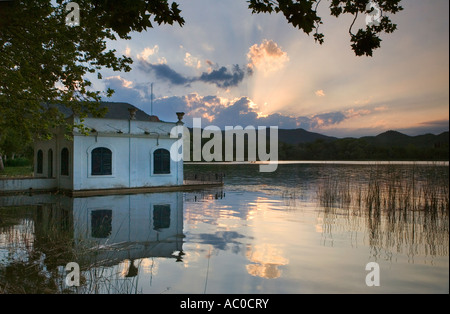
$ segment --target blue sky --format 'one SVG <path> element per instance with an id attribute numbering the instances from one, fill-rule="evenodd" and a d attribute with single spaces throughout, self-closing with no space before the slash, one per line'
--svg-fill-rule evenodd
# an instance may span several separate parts
<path id="1" fill-rule="evenodd" d="M 125 73 L 103 71 L 102 81 L 92 79 L 97 89 L 113 88 L 117 91 L 109 100 L 131 103 L 150 114 L 151 84 L 153 83 L 153 113 L 165 121 L 176 121 L 175 111 L 184 111 L 186 125 L 192 125 L 192 118 L 202 118 L 202 125 L 216 125 L 222 128 L 226 125 L 277 126 L 281 128 L 299 128 L 339 137 L 373 135 L 392 129 L 413 135 L 429 132 L 437 134 L 449 129 L 449 0 L 406 0 L 401 4 L 405 9 L 391 18 L 399 27 L 395 33 L 382 35 L 382 46 L 374 52 L 374 57 L 356 57 L 350 47 L 348 31 L 353 16 L 343 16 L 337 19 L 330 16 L 327 1 L 321 2 L 319 10 L 324 22 L 320 29 L 325 36 L 325 42 L 322 46 L 314 42 L 313 38 L 294 28 L 280 14 L 264 15 L 252 15 L 245 0 L 177 0 L 186 22 L 184 26 L 159 26 L 142 33 L 131 33 L 132 39 L 108 43 L 108 47 L 133 58 L 132 72 Z M 355 24 L 363 28 L 365 21 L 362 16 Z"/>

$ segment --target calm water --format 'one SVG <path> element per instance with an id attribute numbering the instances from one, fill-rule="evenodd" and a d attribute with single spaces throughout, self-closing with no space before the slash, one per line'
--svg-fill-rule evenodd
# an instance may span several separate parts
<path id="1" fill-rule="evenodd" d="M 0 293 L 66 292 L 83 293 L 298 293 L 449 293 L 448 166 L 430 165 L 318 164 L 282 164 L 275 173 L 259 173 L 257 165 L 186 165 L 186 172 L 221 172 L 226 175 L 224 187 L 202 191 L 79 198 L 45 195 L 10 197 L 0 197 Z M 74 261 L 81 267 L 81 286 L 67 287 L 65 265 Z M 379 263 L 380 286 L 366 286 L 366 277 L 372 271 L 365 268 L 369 262 Z"/>

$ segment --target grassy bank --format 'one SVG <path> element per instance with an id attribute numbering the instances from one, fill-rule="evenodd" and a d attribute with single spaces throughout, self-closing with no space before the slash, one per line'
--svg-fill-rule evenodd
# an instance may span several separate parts
<path id="1" fill-rule="evenodd" d="M 33 175 L 33 167 L 31 166 L 20 166 L 14 167 L 6 166 L 3 171 L 0 171 L 0 178 L 15 177 L 32 177 Z"/>

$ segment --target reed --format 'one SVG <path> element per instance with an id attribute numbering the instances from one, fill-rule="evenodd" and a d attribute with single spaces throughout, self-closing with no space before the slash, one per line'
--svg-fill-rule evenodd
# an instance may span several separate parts
<path id="1" fill-rule="evenodd" d="M 72 216 L 65 213 L 64 209 L 55 208 L 51 205 L 33 207 L 2 209 L 2 222 L 0 226 L 0 243 L 3 249 L 7 249 L 11 253 L 0 261 L 0 294 L 57 294 L 128 293 L 137 293 L 137 277 L 124 278 L 123 273 L 119 266 L 104 266 L 105 259 L 99 260 L 96 253 L 102 250 L 99 244 L 94 241 L 74 237 Z M 70 260 L 79 263 L 81 272 L 80 287 L 68 287 L 65 282 L 66 275 L 65 266 Z M 135 261 L 138 269 L 140 267 L 139 261 Z M 114 248 L 112 248 L 110 253 L 114 255 Z"/>
<path id="2" fill-rule="evenodd" d="M 342 208 L 366 210 L 369 215 L 378 215 L 386 211 L 424 211 L 430 213 L 449 213 L 449 194 L 448 167 L 436 166 L 431 166 L 421 169 L 414 165 L 410 167 L 399 167 L 395 165 L 374 166 L 368 169 L 366 177 L 355 180 L 345 174 L 327 176 L 319 180 L 316 190 L 319 204 L 325 208 L 335 206 Z"/>
<path id="3" fill-rule="evenodd" d="M 414 257 L 420 254 L 432 258 L 437 255 L 448 256 L 449 226 L 449 172 L 447 167 L 433 165 L 425 167 L 416 165 L 400 167 L 391 165 L 368 167 L 364 177 L 354 180 L 345 173 L 336 174 L 325 176 L 317 182 L 317 200 L 322 209 L 320 213 L 324 222 L 329 224 L 323 227 L 332 237 L 332 228 L 337 229 L 343 224 L 352 231 L 351 237 L 357 237 L 357 232 L 364 232 L 370 248 L 370 254 L 377 258 L 392 258 L 394 252 L 404 252 L 410 261 L 414 263 Z"/>

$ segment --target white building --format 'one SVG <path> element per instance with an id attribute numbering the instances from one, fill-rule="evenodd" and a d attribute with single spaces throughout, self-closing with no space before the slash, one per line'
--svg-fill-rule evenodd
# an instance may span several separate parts
<path id="1" fill-rule="evenodd" d="M 73 140 L 68 140 L 64 135 L 63 128 L 56 131 L 52 140 L 35 142 L 35 178 L 53 178 L 57 189 L 73 191 L 111 189 L 123 189 L 162 186 L 175 186 L 183 184 L 183 161 L 170 157 L 171 146 L 179 139 L 170 137 L 170 133 L 173 127 L 182 124 L 183 113 L 178 113 L 178 122 L 169 123 L 160 121 L 156 116 L 150 116 L 130 104 L 106 102 L 101 104 L 108 108 L 108 113 L 102 118 L 89 117 L 84 119 L 83 124 L 92 130 L 88 136 L 75 131 L 73 135 Z M 70 116 L 71 122 L 79 122 L 77 117 Z"/>

